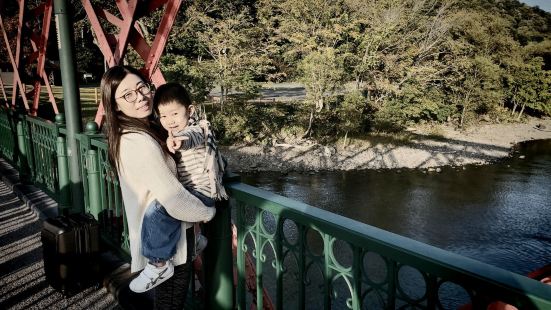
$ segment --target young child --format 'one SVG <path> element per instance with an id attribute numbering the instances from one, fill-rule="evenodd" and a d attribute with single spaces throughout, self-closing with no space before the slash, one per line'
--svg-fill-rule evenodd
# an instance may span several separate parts
<path id="1" fill-rule="evenodd" d="M 222 185 L 222 178 L 225 168 L 225 164 L 218 152 L 216 144 L 208 122 L 204 120 L 197 122 L 193 116 L 195 112 L 195 108 L 192 104 L 190 95 L 184 87 L 177 83 L 168 83 L 158 87 L 153 100 L 154 110 L 158 114 L 161 124 L 168 132 L 167 146 L 171 152 L 175 154 L 179 180 L 189 192 L 197 197 L 208 207 L 214 207 L 215 200 L 226 199 L 227 195 Z M 139 276 L 130 283 L 130 289 L 135 292 L 141 293 L 153 288 L 172 276 L 170 259 L 175 253 L 180 236 L 182 222 L 171 217 L 155 200 L 152 206 L 148 207 L 142 223 L 142 254 L 149 259 L 149 263 Z M 198 233 L 195 242 L 195 256 L 206 247 L 206 238 Z"/>

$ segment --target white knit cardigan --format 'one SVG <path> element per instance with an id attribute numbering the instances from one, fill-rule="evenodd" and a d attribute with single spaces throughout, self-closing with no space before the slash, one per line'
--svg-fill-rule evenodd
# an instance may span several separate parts
<path id="1" fill-rule="evenodd" d="M 139 271 L 147 265 L 147 259 L 141 253 L 141 230 L 143 218 L 146 208 L 156 199 L 167 211 L 172 217 L 182 221 L 182 231 L 173 262 L 176 266 L 185 263 L 187 258 L 186 233 L 186 228 L 191 227 L 191 223 L 211 220 L 215 213 L 215 209 L 204 206 L 200 200 L 186 190 L 177 179 L 175 162 L 170 156 L 166 157 L 158 143 L 146 133 L 126 132 L 121 136 L 120 151 L 119 180 L 128 224 L 131 259 L 131 272 Z"/>

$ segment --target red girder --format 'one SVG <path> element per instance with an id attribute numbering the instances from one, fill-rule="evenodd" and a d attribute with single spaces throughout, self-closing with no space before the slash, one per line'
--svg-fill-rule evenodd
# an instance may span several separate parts
<path id="1" fill-rule="evenodd" d="M 16 62 L 10 46 L 7 34 L 3 25 L 3 20 L 0 14 L 0 28 L 1 26 L 5 45 L 7 48 L 8 55 L 13 69 L 13 81 L 12 102 L 11 106 L 15 106 L 15 99 L 17 95 L 17 90 L 19 89 L 23 95 L 22 97 L 27 108 L 28 107 L 24 93 L 24 89 L 21 81 L 19 77 L 19 73 L 17 63 L 19 62 Z"/>
<path id="2" fill-rule="evenodd" d="M 92 4 L 90 0 L 81 0 L 97 40 L 99 48 L 104 56 L 106 62 L 109 67 L 120 64 L 127 52 L 128 45 L 132 46 L 139 56 L 144 60 L 145 64 L 141 71 L 157 86 L 166 83 L 161 71 L 157 67 L 168 38 L 168 35 L 172 27 L 181 4 L 182 0 L 157 0 L 149 1 L 127 0 L 117 0 L 116 4 L 120 14 L 121 19 L 107 10 Z M 146 41 L 143 34 L 136 23 L 140 18 L 148 15 L 165 4 L 166 6 L 159 27 L 151 46 Z M 115 34 L 108 34 L 101 25 L 100 18 L 117 27 L 119 32 Z M 103 106 L 101 102 L 96 115 L 95 121 L 100 125 L 103 117 Z"/>
<path id="3" fill-rule="evenodd" d="M 4 84 L 0 73 L 0 88 L 2 91 L 3 98 L 7 108 L 8 107 L 10 106 L 6 103 L 8 102 L 6 93 L 4 88 Z M 1 18 L 0 21 L 1 23 Z"/>
<path id="4" fill-rule="evenodd" d="M 14 56 L 7 34 L 3 26 L 3 19 L 0 15 L 0 22 L 5 43 L 13 70 L 13 79 L 12 106 L 14 108 L 19 92 L 21 96 L 24 105 L 29 114 L 36 116 L 40 98 L 41 81 L 42 79 L 48 91 L 49 99 L 56 114 L 58 113 L 57 105 L 46 74 L 44 67 L 46 60 L 46 51 L 53 9 L 52 0 L 47 0 L 40 4 L 36 7 L 25 12 L 26 9 L 25 0 L 19 0 L 18 31 L 15 41 L 16 45 L 16 51 Z M 39 23 L 42 16 L 41 27 L 36 31 L 33 30 L 29 35 L 29 39 L 33 52 L 28 56 L 24 62 L 20 62 L 21 55 L 23 31 L 24 27 L 33 28 L 32 20 L 36 19 Z M 37 62 L 36 69 L 34 73 L 35 79 L 33 85 L 33 90 L 26 93 L 22 83 L 20 73 L 25 65 L 29 65 L 35 61 Z M 32 95 L 33 102 L 32 107 L 29 107 L 28 96 Z M 3 81 L 1 85 L 3 93 L 4 91 Z"/>
<path id="5" fill-rule="evenodd" d="M 18 89 L 21 93 L 21 96 L 26 110 L 29 110 L 26 94 L 19 73 L 20 54 L 21 46 L 21 40 L 23 24 L 24 12 L 25 8 L 23 0 L 19 0 L 18 31 L 16 38 L 16 52 L 14 57 L 11 48 L 7 35 L 3 26 L 3 20 L 2 23 L 2 30 L 6 46 L 11 63 L 13 68 L 12 97 L 12 107 L 15 107 L 16 101 L 18 94 Z"/>
<path id="6" fill-rule="evenodd" d="M 50 101 L 54 110 L 55 115 L 59 113 L 49 82 L 48 77 L 44 69 L 46 58 L 46 51 L 50 28 L 52 11 L 53 9 L 52 0 L 46 0 L 43 9 L 43 16 L 41 34 L 38 41 L 33 44 L 33 50 L 38 43 L 38 48 L 34 51 L 38 51 L 38 62 L 36 72 L 38 77 L 35 81 L 34 86 L 34 91 L 32 115 L 35 115 L 39 105 L 41 84 L 40 77 L 42 79 L 47 89 Z"/>

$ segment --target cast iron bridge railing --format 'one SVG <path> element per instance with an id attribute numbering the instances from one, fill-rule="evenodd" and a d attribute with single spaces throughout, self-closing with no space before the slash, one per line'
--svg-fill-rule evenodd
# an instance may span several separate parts
<path id="1" fill-rule="evenodd" d="M 254 308 L 301 309 L 315 308 L 334 309 L 406 309 L 454 309 L 466 304 L 463 309 L 486 309 L 490 303 L 500 299 L 521 309 L 551 309 L 551 287 L 534 280 L 433 247 L 239 182 L 236 178 L 230 178 L 226 186 L 231 196 L 229 203 L 233 220 L 237 228 L 236 278 L 237 289 L 216 293 L 221 300 L 233 300 L 231 296 L 235 294 L 238 309 Z M 19 116 L 9 109 L 0 112 L 0 155 L 20 170 L 21 175 L 42 188 L 59 202 L 60 213 L 70 209 L 69 177 L 62 116 L 55 123 L 28 116 Z M 86 212 L 93 214 L 100 222 L 105 239 L 122 253 L 128 253 L 129 243 L 118 180 L 107 160 L 107 144 L 103 136 L 94 132 L 94 127 L 87 127 L 88 131 L 77 135 Z M 226 279 L 232 287 L 233 279 Z"/>

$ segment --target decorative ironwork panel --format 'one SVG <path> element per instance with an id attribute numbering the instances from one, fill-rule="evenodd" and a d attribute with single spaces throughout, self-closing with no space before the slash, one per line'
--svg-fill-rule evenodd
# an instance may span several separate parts
<path id="1" fill-rule="evenodd" d="M 31 176 L 33 181 L 51 194 L 56 195 L 58 188 L 57 151 L 56 144 L 59 133 L 57 126 L 53 123 L 29 116 L 26 116 L 23 128 L 27 146 L 29 167 L 31 168 Z"/>
<path id="2" fill-rule="evenodd" d="M 470 304 L 471 309 L 484 309 L 493 302 L 500 300 L 513 305 L 520 309 L 536 309 L 551 308 L 551 288 L 534 280 L 397 235 L 242 183 L 231 183 L 227 185 L 232 197 L 232 205 L 236 208 L 238 285 L 237 300 L 239 309 L 245 309 L 249 305 L 259 309 L 264 307 L 265 294 L 276 297 L 276 309 L 286 309 L 455 309 Z M 247 266 L 247 255 L 252 257 L 253 263 Z M 247 287 L 247 283 L 256 283 L 256 287 Z M 246 289 L 254 294 L 246 296 Z M 256 282 L 246 281 L 253 278 Z"/>
<path id="3" fill-rule="evenodd" d="M 108 149 L 107 142 L 103 139 L 92 139 L 91 144 L 97 151 L 99 167 L 101 203 L 101 217 L 102 221 L 106 226 L 106 231 L 108 231 L 113 241 L 116 241 L 124 250 L 128 252 L 130 247 L 129 242 L 127 225 L 118 177 L 114 169 L 110 164 L 108 158 Z"/>
<path id="4" fill-rule="evenodd" d="M 3 110 L 0 113 L 0 152 L 3 156 L 3 157 L 11 162 L 15 161 L 15 151 L 16 145 L 15 140 L 17 136 L 16 133 L 15 122 L 11 115 L 9 115 L 7 111 Z"/>

